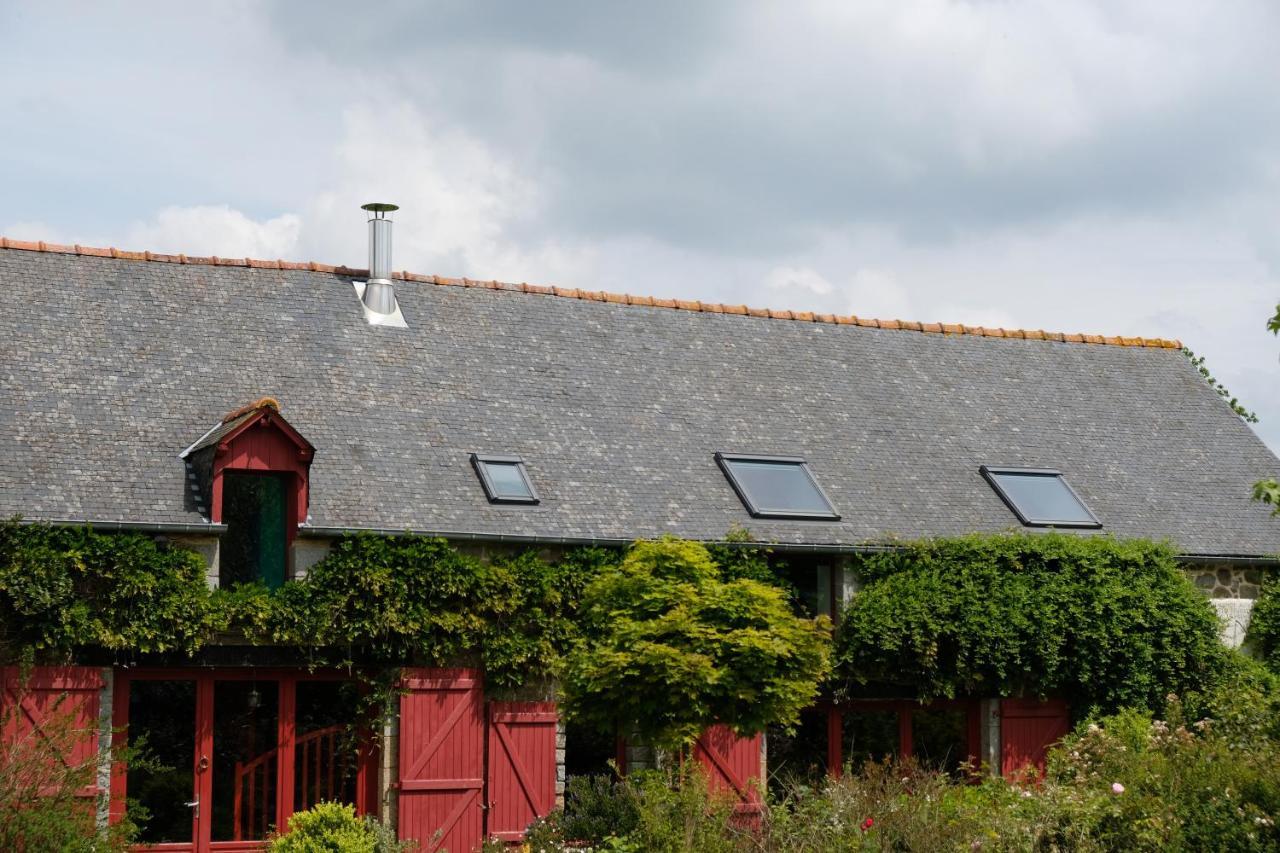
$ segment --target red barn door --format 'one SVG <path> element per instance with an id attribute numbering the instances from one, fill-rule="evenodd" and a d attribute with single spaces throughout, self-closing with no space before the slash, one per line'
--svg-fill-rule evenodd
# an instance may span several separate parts
<path id="1" fill-rule="evenodd" d="M 724 791 L 732 793 L 737 800 L 735 811 L 741 815 L 758 816 L 762 808 L 757 784 L 761 779 L 761 738 L 759 734 L 749 738 L 738 737 L 727 726 L 717 725 L 707 729 L 695 742 L 693 753 L 707 774 L 709 787 L 713 792 Z"/>
<path id="2" fill-rule="evenodd" d="M 1004 699 L 1001 703 L 1001 774 L 1008 776 L 1031 766 L 1043 774 L 1048 748 L 1070 732 L 1070 719 L 1067 706 L 1062 700 Z"/>
<path id="3" fill-rule="evenodd" d="M 468 853 L 480 847 L 484 836 L 482 801 L 484 765 L 484 729 L 482 683 L 479 671 L 466 669 L 407 669 L 400 704 L 399 757 L 400 780 L 398 829 L 401 838 L 417 840 L 423 853 L 447 850 L 451 853 Z"/>
<path id="4" fill-rule="evenodd" d="M 489 788 L 488 835 L 504 841 L 520 841 L 530 823 L 554 809 L 557 772 L 556 751 L 557 715 L 555 702 L 493 702 L 490 706 L 489 741 Z"/>
<path id="5" fill-rule="evenodd" d="M 27 747 L 42 751 L 47 745 L 54 748 L 55 760 L 70 768 L 85 767 L 97 760 L 100 693 L 104 683 L 97 668 L 68 666 L 64 667 L 34 667 L 24 684 L 16 667 L 0 668 L 0 720 L 4 721 L 0 738 L 7 745 L 25 752 Z M 95 780 L 76 792 L 77 796 L 92 797 L 98 793 Z"/>

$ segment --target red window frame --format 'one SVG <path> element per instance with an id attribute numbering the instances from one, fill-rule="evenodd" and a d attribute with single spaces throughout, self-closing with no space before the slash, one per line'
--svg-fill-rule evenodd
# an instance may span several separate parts
<path id="1" fill-rule="evenodd" d="M 958 708 L 966 711 L 966 737 L 965 750 L 969 760 L 976 763 L 980 753 L 981 723 L 980 706 L 978 700 L 957 699 L 953 700 L 938 700 L 924 704 L 910 700 L 852 700 L 839 703 L 828 701 L 818 705 L 827 714 L 827 760 L 828 776 L 839 779 L 843 772 L 843 717 L 845 713 L 867 711 L 890 711 L 897 713 L 898 731 L 898 756 L 908 756 L 914 753 L 912 718 L 913 712 Z"/>
<path id="2" fill-rule="evenodd" d="M 271 669 L 243 669 L 139 668 L 116 671 L 112 699 L 112 724 L 115 731 L 125 731 L 128 727 L 130 686 L 134 681 L 161 680 L 194 681 L 196 686 L 195 747 L 193 757 L 193 796 L 212 807 L 212 774 L 209 760 L 213 750 L 214 685 L 216 681 L 260 680 L 278 682 L 279 708 L 277 725 L 276 826 L 283 828 L 294 811 L 293 797 L 295 776 L 296 708 L 296 687 L 301 682 L 353 680 L 348 673 L 300 673 L 295 670 Z M 199 817 L 193 816 L 192 841 L 139 846 L 137 850 L 167 853 L 212 853 L 216 851 L 251 851 L 264 849 L 264 841 L 212 841 L 210 814 L 206 811 Z M 359 814 L 378 814 L 377 774 L 379 757 L 373 749 L 366 749 L 357 771 L 355 808 Z M 127 793 L 127 768 L 118 763 L 113 769 L 111 781 L 111 822 L 117 822 L 124 816 Z"/>

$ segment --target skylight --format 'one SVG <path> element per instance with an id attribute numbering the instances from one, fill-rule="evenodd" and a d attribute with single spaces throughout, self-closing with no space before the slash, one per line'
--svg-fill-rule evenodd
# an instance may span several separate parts
<path id="1" fill-rule="evenodd" d="M 752 516 L 809 519 L 836 520 L 840 517 L 814 478 L 804 460 L 800 458 L 717 453 L 715 457 L 735 491 Z"/>
<path id="2" fill-rule="evenodd" d="M 1098 528 L 1102 525 L 1065 480 L 1059 471 L 1046 469 L 996 468 L 983 465 L 979 470 L 1024 525 L 1035 526 Z"/>
<path id="3" fill-rule="evenodd" d="M 523 462 L 519 457 L 472 454 L 471 459 L 490 503 L 512 503 L 535 504 L 539 503 L 539 498 L 528 476 Z"/>

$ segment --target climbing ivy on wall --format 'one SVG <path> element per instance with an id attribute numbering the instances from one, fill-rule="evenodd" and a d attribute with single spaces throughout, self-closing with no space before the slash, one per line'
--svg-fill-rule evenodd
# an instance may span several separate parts
<path id="1" fill-rule="evenodd" d="M 1064 696 L 1082 713 L 1091 710 L 1109 711 L 1127 704 L 1160 708 L 1167 694 L 1201 686 L 1216 677 L 1225 661 L 1215 612 L 1177 565 L 1171 548 L 1150 542 L 1051 533 L 1044 535 L 979 536 L 909 543 L 895 550 L 856 557 L 855 568 L 866 584 L 849 606 L 838 637 L 837 659 L 843 688 L 852 691 L 887 685 L 915 692 L 921 699 L 958 696 Z"/>
<path id="2" fill-rule="evenodd" d="M 203 559 L 192 551 L 161 546 L 149 537 L 134 535 L 105 536 L 82 528 L 56 528 L 12 522 L 0 523 L 0 658 L 9 661 L 67 658 L 74 649 L 88 646 L 137 652 L 195 652 L 216 626 L 218 616 L 210 604 Z"/>
<path id="3" fill-rule="evenodd" d="M 0 523 L 0 661 L 62 662 L 85 649 L 106 649 L 122 659 L 149 653 L 191 654 L 230 631 L 247 641 L 301 648 L 317 666 L 362 663 L 481 664 L 489 684 L 501 689 L 558 673 L 565 655 L 581 638 L 580 604 L 585 586 L 624 558 L 619 550 L 578 549 L 552 559 L 532 551 L 482 559 L 435 538 L 358 536 L 341 538 L 305 580 L 271 591 L 259 586 L 209 591 L 201 556 L 144 535 Z M 1215 614 L 1163 545 L 1105 537 L 1048 534 L 981 536 L 904 544 L 894 550 L 850 557 L 864 587 L 848 607 L 836 640 L 837 670 L 831 687 L 839 692 L 889 691 L 926 697 L 963 695 L 1063 695 L 1084 709 L 1143 704 L 1157 708 L 1165 696 L 1215 678 L 1223 657 Z M 746 579 L 775 584 L 766 549 L 737 542 L 708 550 L 724 581 Z M 1269 588 L 1255 611 L 1251 640 L 1263 653 L 1280 660 L 1280 615 L 1275 588 Z"/>
<path id="4" fill-rule="evenodd" d="M 1265 579 L 1260 597 L 1256 600 L 1252 612 L 1247 637 L 1248 644 L 1259 658 L 1276 674 L 1280 676 L 1280 580 L 1273 575 Z"/>

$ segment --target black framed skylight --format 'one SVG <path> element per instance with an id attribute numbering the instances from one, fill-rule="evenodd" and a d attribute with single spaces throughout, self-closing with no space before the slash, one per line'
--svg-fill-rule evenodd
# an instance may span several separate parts
<path id="1" fill-rule="evenodd" d="M 795 457 L 766 456 L 745 454 L 716 453 L 715 458 L 749 513 L 755 517 L 768 517 L 825 520 L 838 520 L 840 517 L 810 471 L 804 459 Z"/>
<path id="2" fill-rule="evenodd" d="M 1024 525 L 1031 526 L 1087 528 L 1100 528 L 1102 525 L 1067 482 L 1059 471 L 1051 469 L 1036 469 L 984 466 L 979 467 L 981 473 Z"/>
<path id="3" fill-rule="evenodd" d="M 488 499 L 492 503 L 537 504 L 540 500 L 527 472 L 524 463 L 520 457 L 510 456 L 482 455 L 472 453 L 471 459 Z"/>

